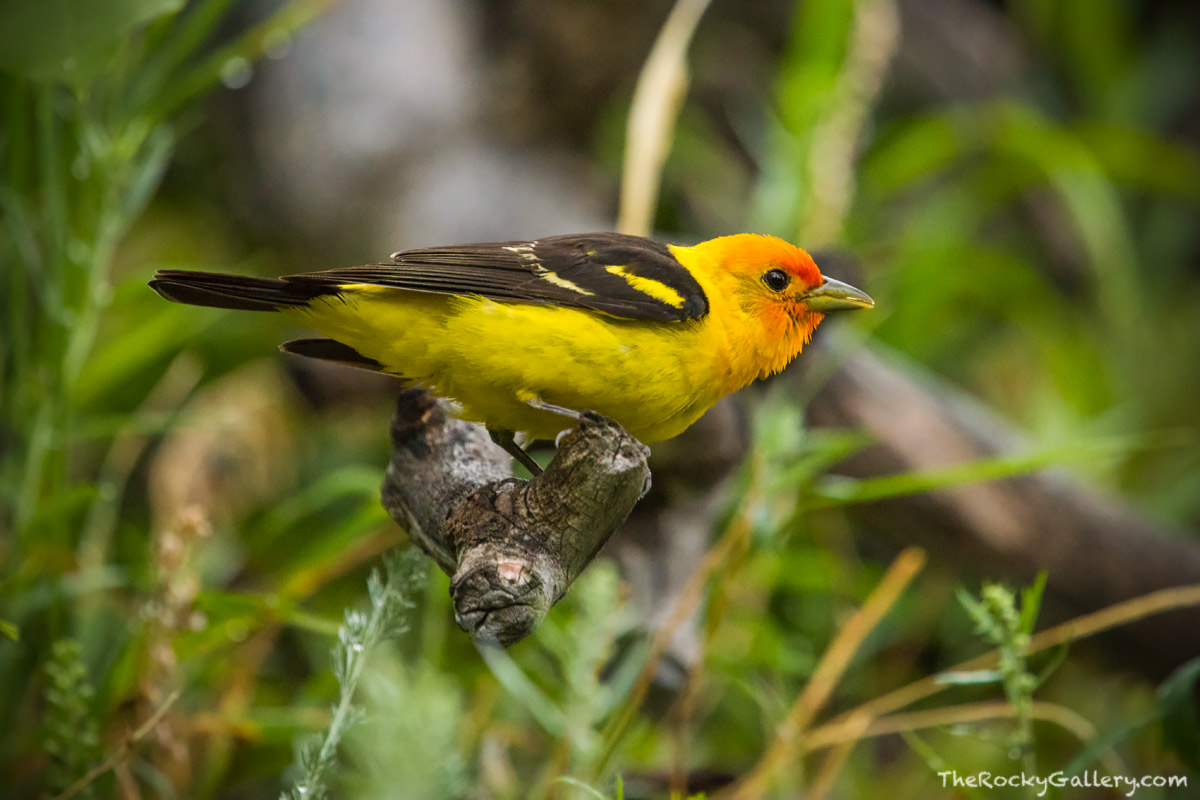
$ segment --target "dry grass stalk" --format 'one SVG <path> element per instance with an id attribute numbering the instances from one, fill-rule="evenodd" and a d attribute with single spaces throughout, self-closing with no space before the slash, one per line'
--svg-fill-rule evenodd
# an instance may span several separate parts
<path id="1" fill-rule="evenodd" d="M 102 762 L 91 769 L 52 800 L 69 800 L 107 772 L 123 764 L 131 757 L 134 746 L 158 727 L 179 696 L 179 692 L 174 692 L 165 698 L 145 722 L 123 740 L 118 748 Z"/>
<path id="2" fill-rule="evenodd" d="M 733 800 L 751 800 L 762 796 L 780 769 L 802 751 L 804 737 L 813 718 L 829 699 L 853 657 L 867 637 L 899 599 L 903 591 L 924 565 L 925 556 L 923 551 L 914 548 L 903 551 L 893 563 L 862 606 L 841 628 L 818 664 L 812 676 L 777 731 L 776 737 L 759 761 L 741 781 L 729 790 L 718 795 Z"/>
<path id="3" fill-rule="evenodd" d="M 749 545 L 751 531 L 749 521 L 742 513 L 731 524 L 724 534 L 710 549 L 679 595 L 671 614 L 654 635 L 648 656 L 625 702 L 604 731 L 605 750 L 597 764 L 596 771 L 600 772 L 611 756 L 623 733 L 632 722 L 653 681 L 657 667 L 675 633 L 696 611 L 702 598 L 704 588 L 713 573 Z"/>
<path id="4" fill-rule="evenodd" d="M 1166 589 L 1126 601 L 1053 627 L 1032 636 L 1026 654 L 1030 655 L 1103 632 L 1163 612 L 1200 605 L 1200 584 Z M 840 715 L 812 731 L 811 736 L 815 738 L 827 735 L 826 729 L 843 725 L 856 714 L 867 714 L 873 718 L 878 718 L 945 690 L 950 685 L 942 681 L 939 673 L 914 682 L 888 693 Z M 998 661 L 998 651 L 994 650 L 951 667 L 943 672 L 968 672 L 992 668 Z"/>
<path id="5" fill-rule="evenodd" d="M 625 233 L 648 235 L 651 230 L 661 182 L 662 169 L 670 148 L 677 119 L 688 85 L 686 54 L 696 28 L 710 0 L 677 0 L 640 72 L 633 98 L 626 131 L 626 141 L 617 229 Z"/>

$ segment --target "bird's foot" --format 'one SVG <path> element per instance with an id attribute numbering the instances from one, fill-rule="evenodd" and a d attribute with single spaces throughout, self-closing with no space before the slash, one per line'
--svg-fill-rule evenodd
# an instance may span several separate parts
<path id="1" fill-rule="evenodd" d="M 521 446 L 516 443 L 514 433 L 510 431 L 489 429 L 488 433 L 494 442 L 508 453 L 519 463 L 527 469 L 534 478 L 541 475 L 543 471 L 542 467 Z"/>

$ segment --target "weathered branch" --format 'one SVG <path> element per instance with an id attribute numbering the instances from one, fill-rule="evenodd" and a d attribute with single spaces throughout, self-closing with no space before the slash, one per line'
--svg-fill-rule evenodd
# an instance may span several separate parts
<path id="1" fill-rule="evenodd" d="M 542 475 L 528 482 L 513 478 L 509 460 L 480 427 L 447 416 L 432 395 L 418 389 L 401 393 L 392 426 L 393 451 L 383 486 L 383 504 L 390 514 L 450 577 L 457 622 L 478 641 L 509 646 L 529 634 L 565 592 L 626 517 L 649 486 L 648 450 L 616 423 L 587 411 L 577 428 L 561 438 L 556 455 Z"/>

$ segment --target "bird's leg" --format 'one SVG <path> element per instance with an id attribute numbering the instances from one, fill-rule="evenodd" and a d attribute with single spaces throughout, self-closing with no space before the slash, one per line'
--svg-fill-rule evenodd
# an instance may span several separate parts
<path id="1" fill-rule="evenodd" d="M 535 477 L 541 475 L 543 470 L 525 450 L 516 443 L 513 432 L 504 430 L 496 430 L 488 429 L 489 434 L 494 442 L 502 448 L 521 464 Z M 539 396 L 531 392 L 518 392 L 518 399 L 530 407 L 538 410 L 556 414 L 569 418 L 577 422 L 583 418 L 581 413 L 567 408 L 548 403 Z"/>
<path id="2" fill-rule="evenodd" d="M 541 476 L 543 470 L 539 464 L 520 446 L 516 443 L 513 431 L 487 429 L 491 439 L 528 470 L 533 477 Z"/>
<path id="3" fill-rule="evenodd" d="M 578 422 L 582 419 L 582 413 L 578 411 L 546 402 L 539 396 L 535 394 L 522 392 L 518 396 L 521 401 L 532 408 L 566 417 Z"/>

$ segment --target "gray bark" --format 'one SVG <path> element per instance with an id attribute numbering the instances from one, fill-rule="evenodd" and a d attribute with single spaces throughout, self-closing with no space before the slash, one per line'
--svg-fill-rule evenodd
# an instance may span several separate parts
<path id="1" fill-rule="evenodd" d="M 450 577 L 457 623 L 478 642 L 510 646 L 532 632 L 552 605 L 559 600 L 649 488 L 648 450 L 616 423 L 587 411 L 578 426 L 560 440 L 557 452 L 543 474 L 527 482 L 513 478 L 509 458 L 480 427 L 449 417 L 431 395 L 418 389 L 402 392 L 392 424 L 393 451 L 382 489 L 385 509 Z"/>

